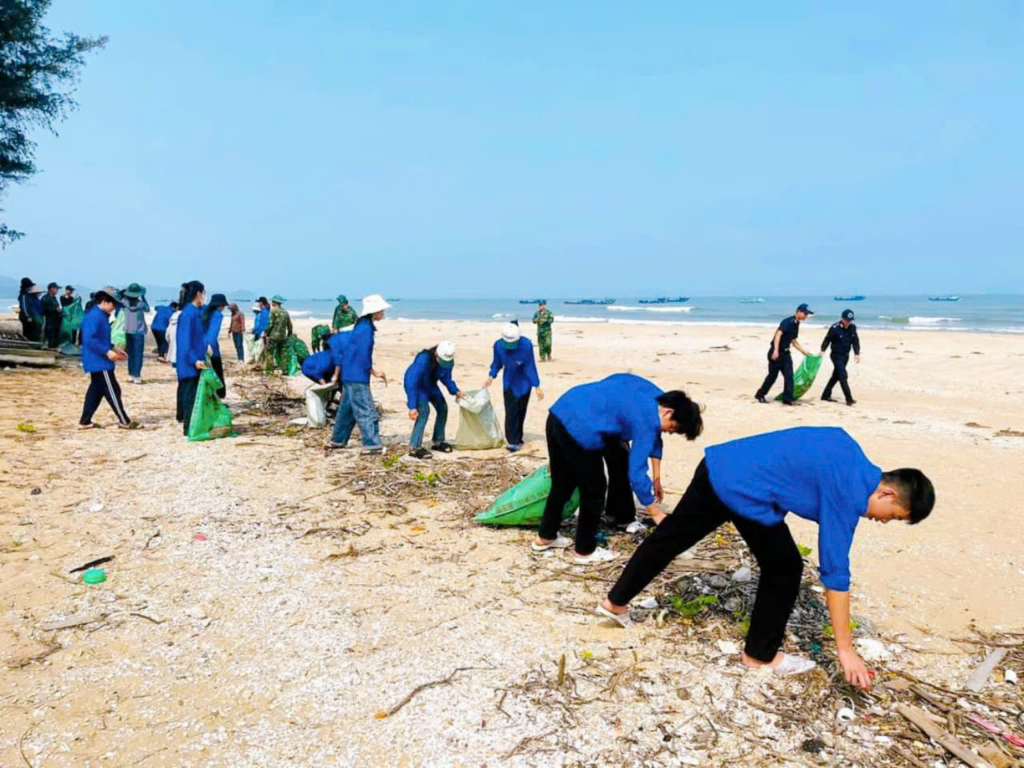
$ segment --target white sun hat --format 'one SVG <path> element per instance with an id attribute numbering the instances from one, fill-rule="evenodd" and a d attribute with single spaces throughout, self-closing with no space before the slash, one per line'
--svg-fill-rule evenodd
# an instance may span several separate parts
<path id="1" fill-rule="evenodd" d="M 437 348 L 437 355 L 439 360 L 446 362 L 453 362 L 455 358 L 456 350 L 455 344 L 449 340 L 443 340 L 438 343 Z"/>
<path id="2" fill-rule="evenodd" d="M 372 315 L 385 310 L 391 307 L 380 294 L 372 294 L 367 296 L 363 297 L 361 307 L 360 317 L 364 317 L 368 315 Z"/>
<path id="3" fill-rule="evenodd" d="M 513 344 L 519 341 L 521 335 L 521 331 L 518 324 L 510 322 L 505 325 L 502 331 L 502 340 L 510 344 Z"/>

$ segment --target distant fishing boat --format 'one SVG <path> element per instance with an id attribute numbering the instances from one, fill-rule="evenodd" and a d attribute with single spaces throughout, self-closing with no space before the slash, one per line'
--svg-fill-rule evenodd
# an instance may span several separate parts
<path id="1" fill-rule="evenodd" d="M 391 302 L 400 302 L 402 298 L 396 298 L 388 297 L 387 296 L 386 301 Z"/>
<path id="2" fill-rule="evenodd" d="M 740 302 L 742 304 L 761 304 L 765 302 L 765 299 L 762 297 L 757 297 L 755 298 L 751 298 L 741 299 Z"/>
<path id="3" fill-rule="evenodd" d="M 611 305 L 615 303 L 617 299 L 609 298 L 603 299 L 592 299 L 568 300 L 564 303 L 568 305 Z"/>
<path id="4" fill-rule="evenodd" d="M 681 303 L 686 303 L 689 299 L 689 297 L 678 297 L 674 298 L 664 297 L 660 297 L 653 299 L 640 299 L 638 303 L 647 305 L 654 304 Z"/>
<path id="5" fill-rule="evenodd" d="M 542 303 L 540 299 L 524 299 L 519 301 L 519 303 L 525 305 L 538 304 Z"/>
<path id="6" fill-rule="evenodd" d="M 961 300 L 961 296 L 957 295 L 951 295 L 949 296 L 945 296 L 929 297 L 929 301 L 938 302 L 956 302 Z"/>
<path id="7" fill-rule="evenodd" d="M 862 295 L 853 295 L 849 296 L 835 296 L 834 299 L 836 301 L 861 301 L 865 300 L 866 296 Z"/>

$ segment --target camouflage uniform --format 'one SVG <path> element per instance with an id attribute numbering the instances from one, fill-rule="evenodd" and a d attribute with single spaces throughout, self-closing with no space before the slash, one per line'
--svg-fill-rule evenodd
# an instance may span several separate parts
<path id="1" fill-rule="evenodd" d="M 554 317 L 550 310 L 544 308 L 535 313 L 533 321 L 537 326 L 537 334 L 540 357 L 541 360 L 551 360 L 552 342 L 552 333 L 551 326 L 554 321 Z"/>
<path id="2" fill-rule="evenodd" d="M 325 324 L 319 324 L 313 327 L 311 339 L 312 349 L 314 353 L 319 351 L 323 348 L 326 348 L 322 341 L 323 337 L 329 334 L 331 330 L 330 327 Z"/>
<path id="3" fill-rule="evenodd" d="M 332 327 L 339 330 L 349 326 L 353 325 L 357 322 L 358 317 L 353 309 L 349 305 L 348 309 L 343 309 L 343 305 L 338 304 L 334 312 Z"/>
<path id="4" fill-rule="evenodd" d="M 290 316 L 286 310 L 279 306 L 274 306 L 271 311 L 267 331 L 269 360 L 273 360 L 272 364 L 287 375 L 288 369 L 286 357 L 286 344 L 293 331 Z"/>

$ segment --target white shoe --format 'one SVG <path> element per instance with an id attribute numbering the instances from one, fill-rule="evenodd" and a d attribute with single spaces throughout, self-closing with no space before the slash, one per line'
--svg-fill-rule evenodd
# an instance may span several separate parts
<path id="1" fill-rule="evenodd" d="M 604 608 L 600 603 L 596 608 L 595 612 L 597 615 L 615 622 L 625 629 L 631 628 L 632 624 L 630 613 L 628 610 L 621 614 L 617 614 Z"/>
<path id="2" fill-rule="evenodd" d="M 784 653 L 781 661 L 778 666 L 773 668 L 773 673 L 783 676 L 795 676 L 805 674 L 811 671 L 817 666 L 815 662 L 809 659 L 799 656 Z"/>
<path id="3" fill-rule="evenodd" d="M 534 552 L 542 552 L 554 549 L 565 549 L 573 545 L 573 540 L 560 536 L 558 536 L 555 540 L 545 544 L 539 544 L 535 541 L 531 543 L 531 550 Z"/>
<path id="4" fill-rule="evenodd" d="M 628 534 L 632 534 L 646 531 L 648 527 L 646 524 L 638 520 L 635 520 L 626 526 L 625 531 Z"/>
<path id="5" fill-rule="evenodd" d="M 619 554 L 609 549 L 597 547 L 593 552 L 585 556 L 574 553 L 573 561 L 575 565 L 594 565 L 613 561 L 619 557 Z"/>

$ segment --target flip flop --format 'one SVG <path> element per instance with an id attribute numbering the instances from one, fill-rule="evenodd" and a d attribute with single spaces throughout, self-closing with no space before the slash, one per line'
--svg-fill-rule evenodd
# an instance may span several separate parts
<path id="1" fill-rule="evenodd" d="M 632 626 L 632 622 L 629 610 L 621 614 L 617 614 L 604 608 L 600 603 L 595 610 L 596 614 L 601 617 L 612 620 L 624 629 L 628 629 Z"/>
<path id="2" fill-rule="evenodd" d="M 534 552 L 543 552 L 555 549 L 566 549 L 574 544 L 573 540 L 559 536 L 555 540 L 545 544 L 539 544 L 535 541 L 531 543 L 531 550 Z"/>
<path id="3" fill-rule="evenodd" d="M 118 423 L 118 427 L 121 429 L 130 430 L 139 430 L 144 429 L 143 425 L 136 422 L 132 422 L 126 425 Z"/>
<path id="4" fill-rule="evenodd" d="M 84 425 L 78 425 L 78 430 L 85 430 L 98 429 L 99 427 L 98 425 L 91 423 Z"/>
<path id="5" fill-rule="evenodd" d="M 813 661 L 803 657 L 784 653 L 780 663 L 777 667 L 771 668 L 773 672 L 781 676 L 795 676 L 805 674 L 814 669 L 818 665 Z"/>

